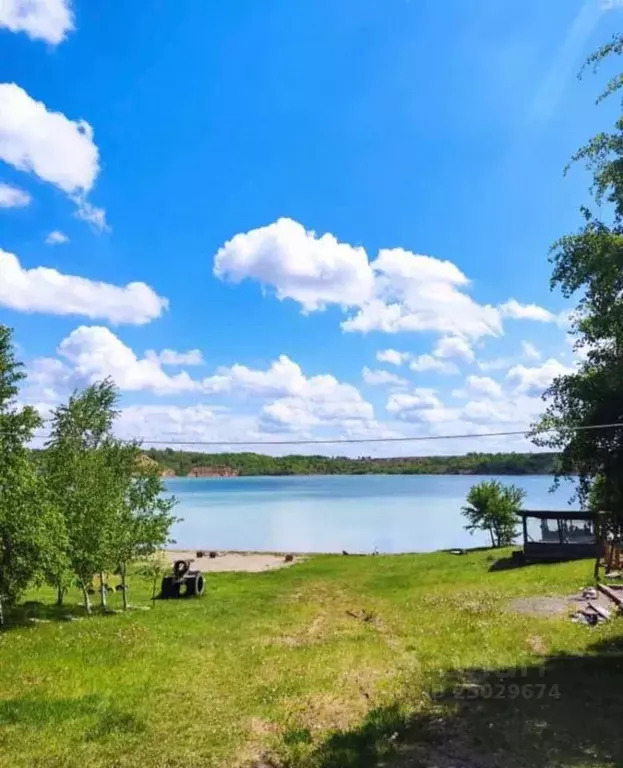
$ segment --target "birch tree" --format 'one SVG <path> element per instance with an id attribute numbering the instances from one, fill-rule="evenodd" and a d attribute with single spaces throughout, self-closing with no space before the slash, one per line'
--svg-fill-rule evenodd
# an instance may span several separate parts
<path id="1" fill-rule="evenodd" d="M 116 416 L 117 390 L 109 378 L 71 395 L 66 405 L 59 406 L 53 413 L 50 439 L 47 444 L 44 459 L 45 474 L 52 504 L 65 521 L 67 559 L 82 588 L 86 613 L 92 613 L 89 590 L 95 576 L 100 575 L 101 605 L 106 606 L 105 588 L 103 574 L 111 564 L 111 540 L 112 522 L 115 509 L 115 484 L 107 454 L 111 439 L 111 430 Z"/>
<path id="2" fill-rule="evenodd" d="M 128 609 L 128 568 L 131 563 L 151 558 L 169 542 L 169 531 L 175 519 L 171 512 L 177 502 L 175 497 L 164 497 L 166 489 L 157 464 L 144 456 L 138 443 L 118 443 L 109 447 L 109 455 L 118 484 L 111 534 L 111 551 L 120 572 L 124 609 Z"/>

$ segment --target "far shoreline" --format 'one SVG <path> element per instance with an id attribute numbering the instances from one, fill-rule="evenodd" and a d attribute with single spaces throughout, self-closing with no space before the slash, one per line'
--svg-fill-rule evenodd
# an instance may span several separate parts
<path id="1" fill-rule="evenodd" d="M 441 472 L 423 473 L 418 472 L 402 473 L 391 472 L 387 473 L 373 472 L 366 473 L 295 473 L 269 474 L 221 475 L 213 474 L 200 476 L 196 475 L 176 475 L 162 474 L 161 477 L 166 480 L 235 480 L 249 478 L 320 477 L 326 478 L 335 477 L 381 477 L 385 478 L 392 477 L 510 477 L 514 478 L 521 477 L 556 477 L 555 473 L 544 472 L 526 473 L 480 472 Z"/>

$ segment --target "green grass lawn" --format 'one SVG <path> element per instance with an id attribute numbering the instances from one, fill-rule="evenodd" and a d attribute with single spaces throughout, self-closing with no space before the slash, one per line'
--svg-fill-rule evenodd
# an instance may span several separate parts
<path id="1" fill-rule="evenodd" d="M 390 765 L 471 768 L 478 766 L 622 766 L 623 758 L 623 618 L 592 629 L 574 624 L 565 616 L 548 618 L 516 613 L 508 606 L 513 597 L 570 594 L 590 582 L 591 562 L 490 571 L 495 556 L 487 551 L 461 556 L 445 554 L 363 557 L 322 556 L 291 568 L 259 574 L 213 574 L 207 578 L 207 594 L 201 599 L 160 602 L 152 609 L 62 622 L 46 606 L 54 601 L 50 590 L 27 596 L 45 604 L 28 606 L 14 616 L 47 616 L 51 621 L 12 626 L 0 635 L 0 766 L 22 767 L 189 768 L 196 766 L 304 766 L 317 768 Z M 150 587 L 135 579 L 131 583 L 133 604 L 149 606 Z M 76 591 L 63 612 L 82 616 Z"/>

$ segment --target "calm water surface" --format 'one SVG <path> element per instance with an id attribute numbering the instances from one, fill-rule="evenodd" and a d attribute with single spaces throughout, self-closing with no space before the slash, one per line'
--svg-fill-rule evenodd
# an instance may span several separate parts
<path id="1" fill-rule="evenodd" d="M 475 476 L 321 476 L 202 479 L 175 478 L 167 481 L 167 487 L 180 500 L 175 514 L 184 519 L 173 527 L 173 537 L 180 547 L 214 549 L 294 551 L 305 552 L 371 552 L 376 548 L 381 552 L 431 551 L 446 548 L 488 545 L 488 535 L 477 533 L 472 536 L 465 531 L 461 509 L 470 486 L 486 478 Z M 504 483 L 512 483 L 527 490 L 526 509 L 569 509 L 568 501 L 572 493 L 572 485 L 565 485 L 554 494 L 548 493 L 553 479 L 547 476 L 498 477 Z"/>

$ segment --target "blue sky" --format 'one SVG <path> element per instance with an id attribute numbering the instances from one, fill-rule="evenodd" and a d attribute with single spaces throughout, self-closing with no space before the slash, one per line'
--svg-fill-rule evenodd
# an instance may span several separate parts
<path id="1" fill-rule="evenodd" d="M 614 121 L 616 103 L 593 106 L 606 75 L 575 79 L 583 58 L 620 28 L 623 6 L 618 0 L 447 0 L 347 0 L 130 3 L 57 0 L 11 0 L 0 9 L 0 319 L 12 327 L 30 377 L 21 397 L 46 413 L 74 388 L 112 374 L 122 391 L 121 432 L 147 438 L 227 441 L 437 435 L 523 429 L 539 413 L 540 394 L 551 378 L 575 365 L 564 327 L 567 304 L 549 289 L 548 245 L 579 225 L 578 205 L 586 201 L 587 178 L 579 168 L 563 179 L 562 169 L 575 149 Z M 354 446 L 350 453 L 425 453 L 526 446 L 519 438 L 483 441 Z"/>

